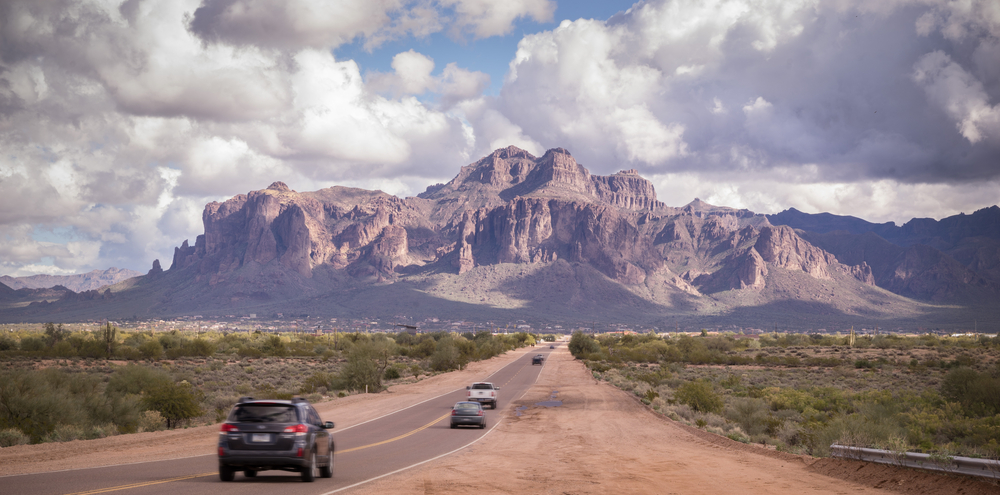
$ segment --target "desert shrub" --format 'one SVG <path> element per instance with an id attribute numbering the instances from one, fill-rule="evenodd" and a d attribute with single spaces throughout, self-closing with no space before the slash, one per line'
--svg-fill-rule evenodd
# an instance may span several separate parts
<path id="1" fill-rule="evenodd" d="M 600 352 L 600 346 L 594 338 L 578 331 L 573 334 L 568 345 L 568 347 L 572 355 L 578 359 L 582 359 L 584 355 Z"/>
<path id="2" fill-rule="evenodd" d="M 300 393 L 314 393 L 321 388 L 325 390 L 333 390 L 337 388 L 337 376 L 332 373 L 321 371 L 316 371 L 304 380 L 300 388 Z"/>
<path id="3" fill-rule="evenodd" d="M 688 405 L 697 411 L 702 412 L 711 412 L 716 413 L 721 412 L 724 404 L 722 398 L 714 391 L 712 383 L 703 379 L 687 382 L 680 386 L 674 396 L 678 402 Z"/>
<path id="4" fill-rule="evenodd" d="M 165 418 L 157 411 L 152 410 L 144 411 L 140 419 L 137 431 L 139 432 L 158 431 L 165 429 L 166 422 Z"/>
<path id="5" fill-rule="evenodd" d="M 348 359 L 340 374 L 341 379 L 347 389 L 358 391 L 379 392 L 382 388 L 382 379 L 384 371 L 388 365 L 388 360 L 391 353 L 387 343 L 362 342 L 355 344 L 348 355 Z"/>
<path id="6" fill-rule="evenodd" d="M 453 340 L 450 338 L 443 338 L 437 343 L 436 348 L 430 359 L 431 369 L 437 371 L 446 371 L 459 368 L 461 363 L 459 351 Z"/>
<path id="7" fill-rule="evenodd" d="M 743 431 L 752 436 L 764 433 L 767 428 L 767 422 L 770 412 L 767 402 L 761 399 L 748 397 L 744 398 L 738 397 L 732 399 L 726 407 L 724 416 L 728 419 L 740 425 Z"/>
<path id="8" fill-rule="evenodd" d="M 159 412 L 166 420 L 168 429 L 175 427 L 178 423 L 202 415 L 200 404 L 201 394 L 199 390 L 194 390 L 190 383 L 181 383 L 164 383 L 158 384 L 145 391 L 142 400 L 144 406 L 148 409 Z"/>
<path id="9" fill-rule="evenodd" d="M 164 351 L 163 347 L 158 340 L 148 340 L 139 345 L 138 351 L 144 359 L 157 360 L 163 356 Z"/>
<path id="10" fill-rule="evenodd" d="M 385 369 L 384 376 L 385 379 L 390 380 L 398 379 L 402 376 L 399 368 L 395 366 L 391 366 Z"/>
<path id="11" fill-rule="evenodd" d="M 9 429 L 0 430 L 0 447 L 9 447 L 19 445 L 24 445 L 30 443 L 30 437 L 19 430 L 15 428 L 7 428 Z"/>
<path id="12" fill-rule="evenodd" d="M 941 385 L 941 393 L 946 398 L 960 403 L 968 415 L 981 417 L 994 415 L 1000 412 L 1000 380 L 985 373 L 981 374 L 970 368 L 962 366 L 951 370 L 944 378 Z"/>
<path id="13" fill-rule="evenodd" d="M 46 348 L 45 341 L 40 337 L 34 336 L 30 336 L 21 339 L 20 344 L 20 350 L 25 351 L 41 351 Z"/>
<path id="14" fill-rule="evenodd" d="M 84 430 L 81 426 L 73 424 L 59 424 L 45 439 L 47 442 L 64 442 L 82 439 L 87 439 Z"/>
<path id="15" fill-rule="evenodd" d="M 109 392 L 121 394 L 140 394 L 145 391 L 164 384 L 174 382 L 169 374 L 164 371 L 150 367 L 133 364 L 130 364 L 119 368 L 109 377 L 107 388 Z"/>

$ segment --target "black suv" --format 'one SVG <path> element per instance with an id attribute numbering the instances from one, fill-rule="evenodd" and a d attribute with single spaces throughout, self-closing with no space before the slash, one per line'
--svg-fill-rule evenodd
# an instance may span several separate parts
<path id="1" fill-rule="evenodd" d="M 333 467 L 334 442 L 328 430 L 334 428 L 334 422 L 322 422 L 319 415 L 306 399 L 298 398 L 287 400 L 255 400 L 251 397 L 242 397 L 232 409 L 226 421 L 221 427 L 218 447 L 219 473 L 221 481 L 233 481 L 236 471 L 242 470 L 247 479 L 255 477 L 258 471 L 271 470 L 299 471 L 303 481 L 312 482 L 317 475 L 326 478 L 332 477 Z"/>

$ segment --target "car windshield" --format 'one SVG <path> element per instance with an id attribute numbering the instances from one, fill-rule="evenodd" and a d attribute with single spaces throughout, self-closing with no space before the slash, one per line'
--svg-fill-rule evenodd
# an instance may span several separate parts
<path id="1" fill-rule="evenodd" d="M 230 414 L 228 420 L 232 422 L 267 422 L 288 423 L 297 422 L 294 408 L 290 406 L 269 404 L 248 404 L 236 407 Z"/>
<path id="2" fill-rule="evenodd" d="M 481 384 L 474 384 L 471 389 L 484 390 L 482 389 L 488 390 L 493 388 L 490 384 L 479 383 Z"/>
<path id="3" fill-rule="evenodd" d="M 481 407 L 478 403 L 458 403 L 460 404 L 456 404 L 455 408 L 458 409 L 477 409 Z"/>

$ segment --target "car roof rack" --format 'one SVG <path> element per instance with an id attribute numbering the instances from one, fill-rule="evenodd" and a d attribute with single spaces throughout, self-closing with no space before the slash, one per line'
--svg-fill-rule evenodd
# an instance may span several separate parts
<path id="1" fill-rule="evenodd" d="M 308 403 L 308 400 L 304 398 L 300 397 L 296 396 L 298 397 L 293 397 L 291 400 L 292 403 Z"/>

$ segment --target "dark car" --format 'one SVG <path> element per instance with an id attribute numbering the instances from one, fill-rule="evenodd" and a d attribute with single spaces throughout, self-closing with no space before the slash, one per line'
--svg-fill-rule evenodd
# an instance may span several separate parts
<path id="1" fill-rule="evenodd" d="M 544 355 L 540 354 L 536 355 L 532 358 L 532 365 L 539 364 L 537 365 L 542 365 L 544 360 Z"/>
<path id="2" fill-rule="evenodd" d="M 484 410 L 479 402 L 463 401 L 456 403 L 451 414 L 450 427 L 453 429 L 459 426 L 477 426 L 481 429 L 486 428 L 486 418 Z"/>
<path id="3" fill-rule="evenodd" d="M 555 349 L 555 346 L 554 345 L 550 345 L 549 348 L 551 349 Z"/>
<path id="4" fill-rule="evenodd" d="M 255 400 L 251 397 L 241 397 L 220 429 L 218 448 L 219 472 L 221 481 L 233 481 L 236 471 L 242 471 L 247 478 L 254 478 L 259 471 L 276 470 L 300 472 L 302 481 L 312 482 L 317 475 L 326 478 L 332 477 L 333 469 L 334 442 L 328 430 L 334 428 L 334 422 L 322 422 L 319 415 L 307 400 L 300 398 L 289 400 Z"/>

